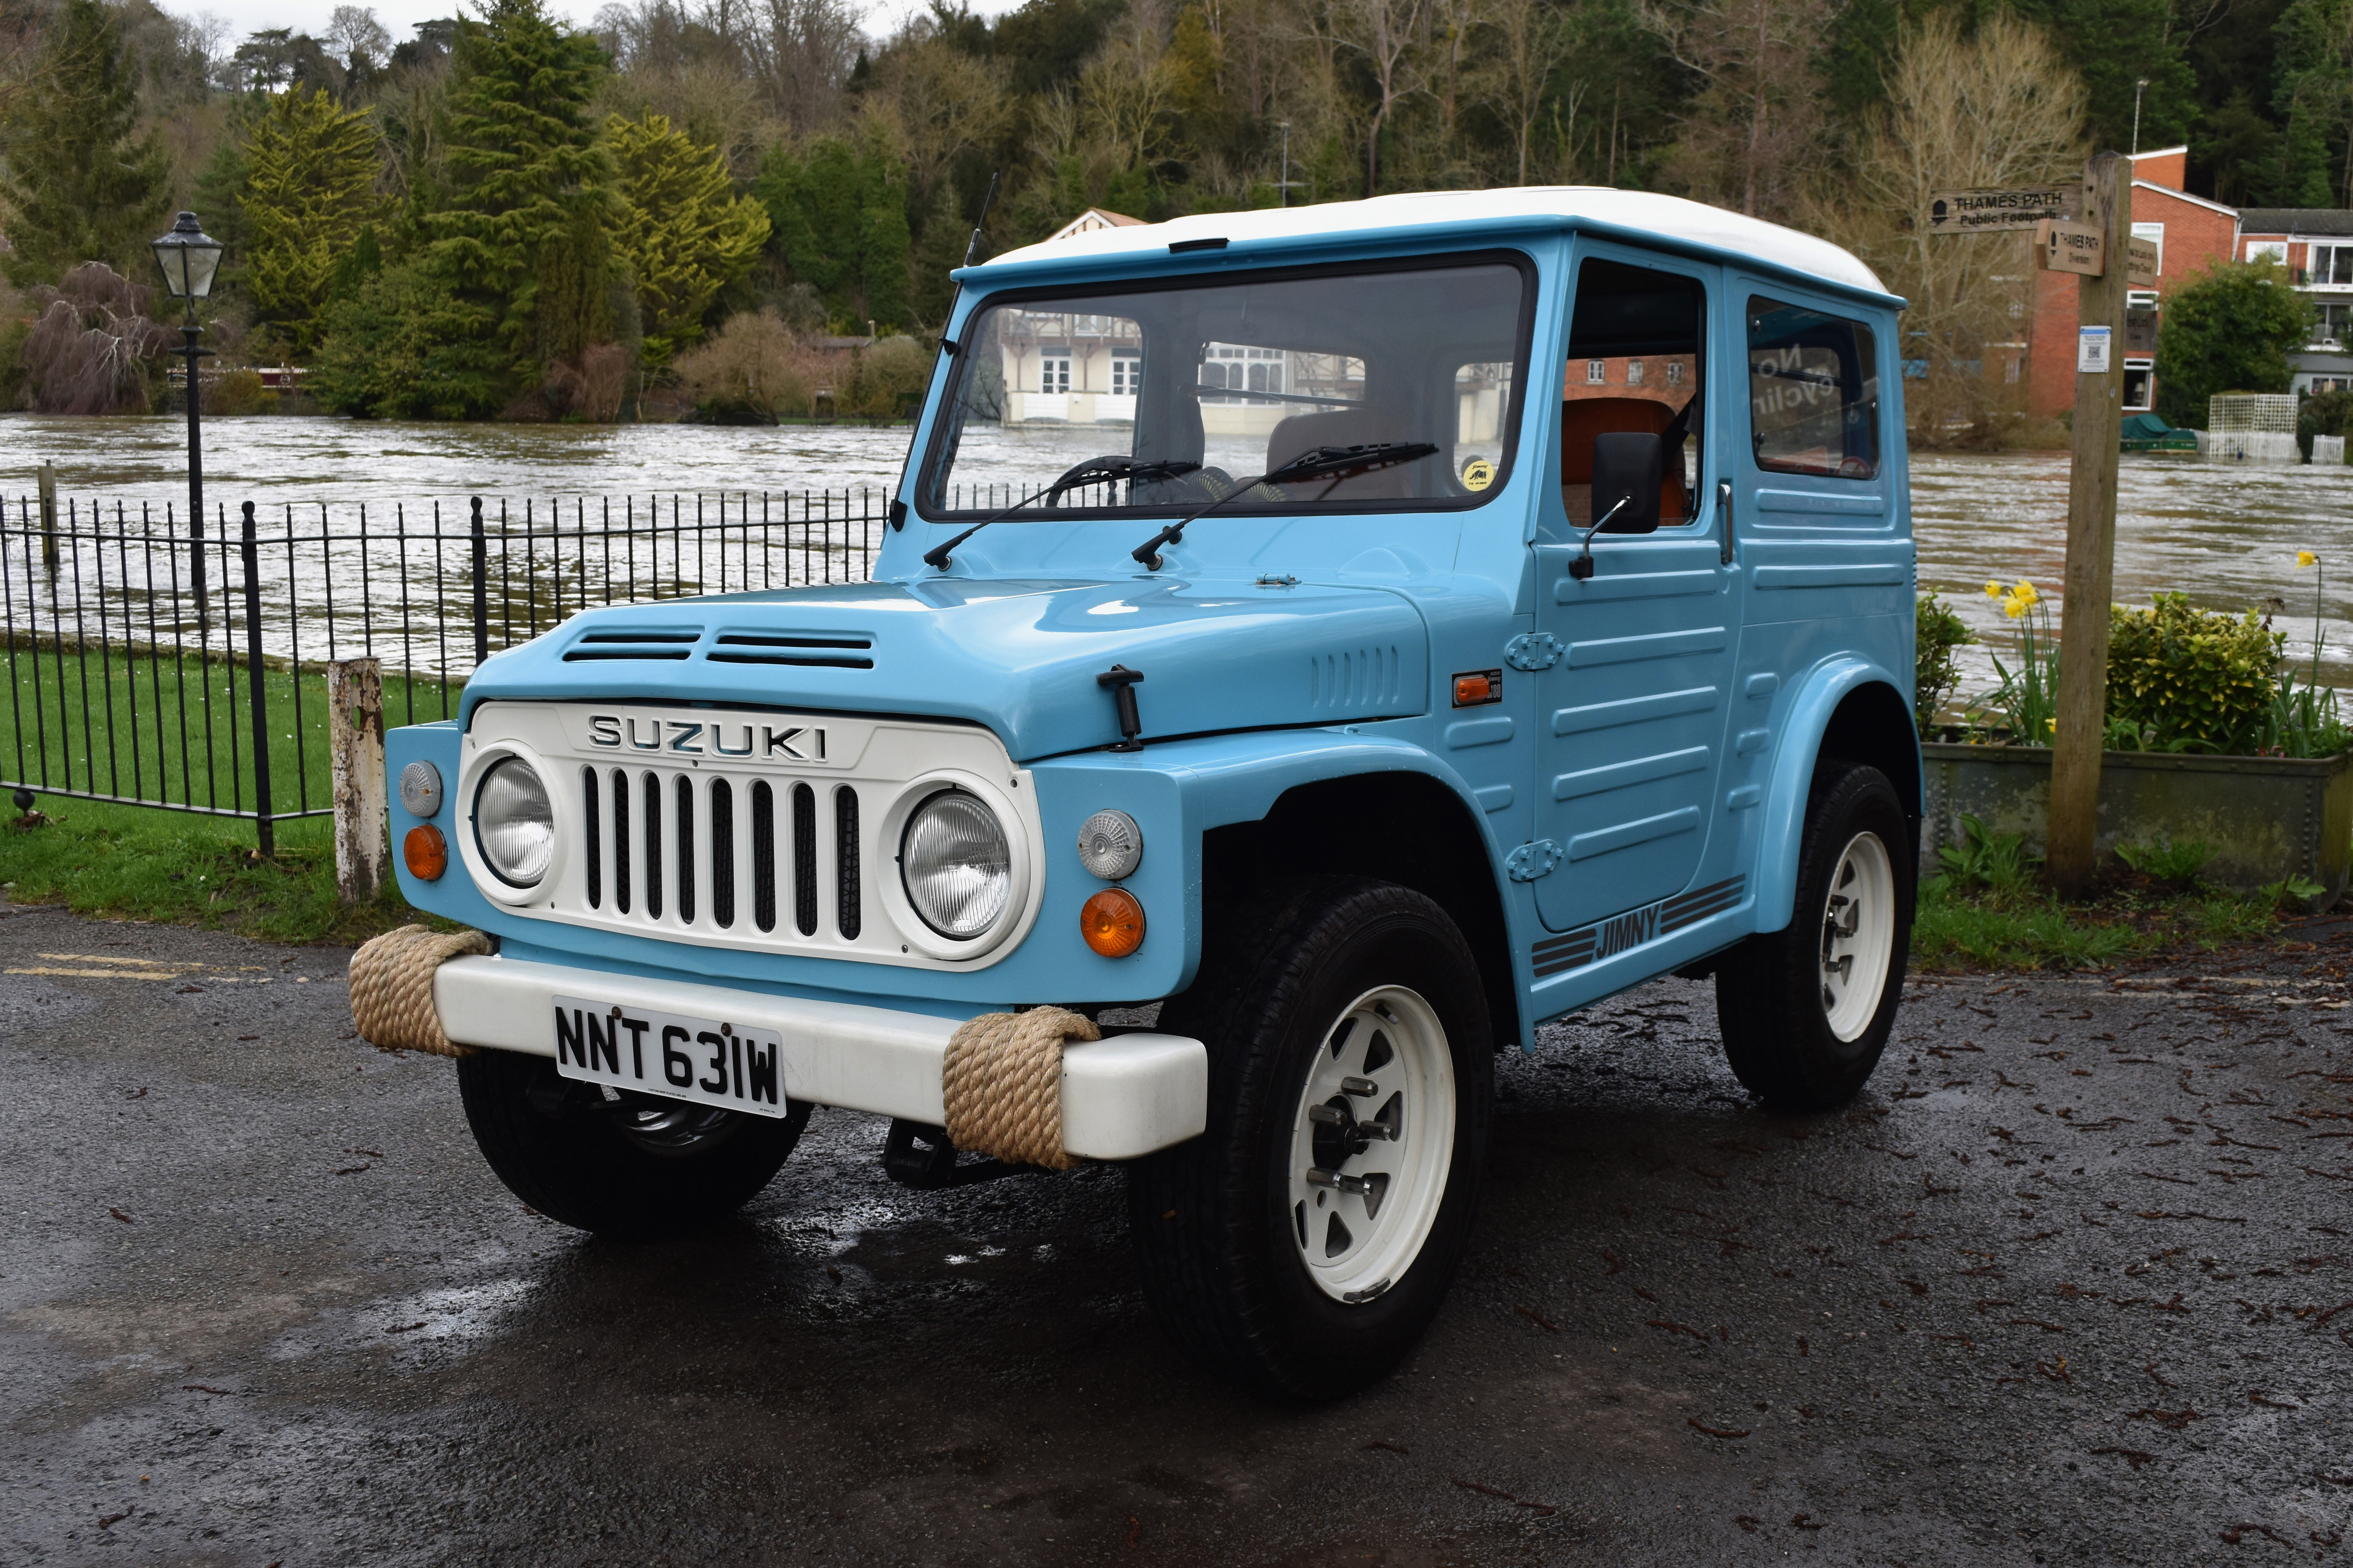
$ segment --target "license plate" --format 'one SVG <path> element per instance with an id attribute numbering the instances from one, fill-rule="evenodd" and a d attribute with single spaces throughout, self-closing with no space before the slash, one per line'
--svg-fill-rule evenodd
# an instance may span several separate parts
<path id="1" fill-rule="evenodd" d="M 788 1112 L 781 1084 L 781 1036 L 777 1031 L 742 1024 L 559 995 L 554 998 L 557 1068 L 563 1077 L 765 1116 L 782 1117 Z"/>

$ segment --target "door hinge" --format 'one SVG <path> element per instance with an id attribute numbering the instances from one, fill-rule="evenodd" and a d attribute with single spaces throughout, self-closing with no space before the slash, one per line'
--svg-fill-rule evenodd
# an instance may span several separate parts
<path id="1" fill-rule="evenodd" d="M 1525 844 L 1511 851 L 1506 859 L 1506 872 L 1513 881 L 1531 882 L 1551 873 L 1565 857 L 1561 847 L 1548 837 Z"/>
<path id="2" fill-rule="evenodd" d="M 1563 645 L 1550 634 L 1543 632 L 1516 635 L 1507 645 L 1504 656 L 1506 665 L 1515 669 L 1533 672 L 1550 668 L 1558 662 L 1564 651 Z"/>

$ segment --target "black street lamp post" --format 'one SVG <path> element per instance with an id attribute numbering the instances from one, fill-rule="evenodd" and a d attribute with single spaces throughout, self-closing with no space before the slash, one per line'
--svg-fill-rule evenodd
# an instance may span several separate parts
<path id="1" fill-rule="evenodd" d="M 185 358 L 185 396 L 188 438 L 188 474 L 192 548 L 192 584 L 198 613 L 200 643 L 208 631 L 203 544 L 203 494 L 200 432 L 200 397 L 199 360 L 209 355 L 197 345 L 202 331 L 195 319 L 195 301 L 208 296 L 225 248 L 221 243 L 204 234 L 194 212 L 180 212 L 173 230 L 151 243 L 172 295 L 186 300 L 183 349 L 174 351 Z"/>

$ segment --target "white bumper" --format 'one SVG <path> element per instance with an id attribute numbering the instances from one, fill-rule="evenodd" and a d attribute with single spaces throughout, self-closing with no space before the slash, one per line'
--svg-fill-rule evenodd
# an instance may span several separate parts
<path id="1" fill-rule="evenodd" d="M 555 1057 L 554 999 L 558 994 L 607 999 L 620 1006 L 742 1020 L 780 1033 L 785 1094 L 789 1100 L 886 1115 L 936 1126 L 944 1122 L 942 1076 L 944 1051 L 958 1021 L 892 1009 L 796 999 L 496 957 L 464 957 L 442 964 L 435 979 L 435 1001 L 444 1031 L 457 1044 Z M 1147 1032 L 1071 1045 L 1064 1049 L 1061 1101 L 1063 1143 L 1071 1153 L 1101 1161 L 1135 1158 L 1198 1136 L 1205 1130 L 1208 1061 L 1201 1041 Z"/>

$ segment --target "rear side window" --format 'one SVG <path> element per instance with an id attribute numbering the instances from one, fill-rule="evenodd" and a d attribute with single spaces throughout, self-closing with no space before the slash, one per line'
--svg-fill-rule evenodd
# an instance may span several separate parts
<path id="1" fill-rule="evenodd" d="M 1754 456 L 1759 468 L 1768 471 L 1860 479 L 1873 479 L 1879 470 L 1879 392 L 1874 335 L 1870 326 L 1809 307 L 1752 295 L 1747 309 L 1749 384 Z"/>

